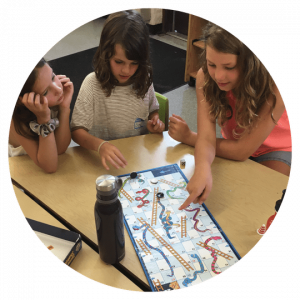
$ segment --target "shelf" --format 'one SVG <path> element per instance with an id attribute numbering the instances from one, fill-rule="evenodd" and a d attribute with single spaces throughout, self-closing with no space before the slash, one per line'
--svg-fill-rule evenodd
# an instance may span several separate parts
<path id="1" fill-rule="evenodd" d="M 199 48 L 204 49 L 205 47 L 205 42 L 201 41 L 197 41 L 193 43 L 193 45 Z"/>

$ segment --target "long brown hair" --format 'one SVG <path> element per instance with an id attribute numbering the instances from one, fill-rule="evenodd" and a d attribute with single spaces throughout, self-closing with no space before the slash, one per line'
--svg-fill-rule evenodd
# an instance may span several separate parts
<path id="1" fill-rule="evenodd" d="M 236 103 L 236 113 L 235 117 L 237 125 L 242 128 L 251 130 L 257 121 L 259 112 L 262 107 L 267 101 L 270 95 L 272 95 L 273 102 L 270 103 L 271 115 L 272 120 L 276 123 L 273 117 L 273 112 L 276 102 L 276 97 L 273 90 L 274 86 L 274 81 L 265 67 L 249 48 L 234 36 L 222 28 L 209 22 L 203 30 L 203 35 L 201 39 L 205 41 L 205 49 L 201 56 L 205 83 L 203 88 L 204 96 L 210 105 L 211 113 L 216 119 L 219 118 L 222 126 L 228 120 L 232 117 L 227 115 L 228 110 L 232 111 L 226 96 L 227 91 L 221 91 L 208 72 L 206 57 L 206 47 L 207 45 L 219 52 L 228 53 L 237 55 L 237 67 L 240 71 L 240 76 L 237 85 L 232 92 L 237 100 Z M 234 135 L 239 135 L 235 131 Z"/>
<path id="2" fill-rule="evenodd" d="M 125 54 L 128 60 L 133 60 L 138 62 L 139 66 L 135 74 L 129 79 L 133 81 L 133 88 L 138 98 L 143 98 L 147 92 L 152 82 L 152 67 L 150 61 L 149 33 L 148 28 L 141 15 L 134 11 L 128 10 L 130 11 L 123 11 L 112 14 L 106 20 L 101 34 L 100 43 L 93 59 L 93 64 L 97 78 L 100 83 L 102 88 L 105 92 L 107 97 L 109 97 L 113 89 L 118 83 L 111 72 L 109 59 L 114 55 L 116 44 L 120 44 L 125 51 Z"/>
<path id="3" fill-rule="evenodd" d="M 13 112 L 12 121 L 13 119 L 15 129 L 18 134 L 32 140 L 38 140 L 39 136 L 31 131 L 29 126 L 29 122 L 35 120 L 36 118 L 35 114 L 28 109 L 21 101 L 20 97 L 24 97 L 24 94 L 32 92 L 33 87 L 36 81 L 38 74 L 38 69 L 43 67 L 47 62 L 42 58 L 31 72 L 23 86 Z"/>

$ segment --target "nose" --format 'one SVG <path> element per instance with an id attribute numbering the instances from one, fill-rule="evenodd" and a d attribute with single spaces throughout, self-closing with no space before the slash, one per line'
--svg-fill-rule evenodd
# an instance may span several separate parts
<path id="1" fill-rule="evenodd" d="M 225 79 L 225 71 L 222 69 L 216 69 L 215 72 L 215 78 L 216 80 L 221 82 L 222 81 Z"/>
<path id="2" fill-rule="evenodd" d="M 122 68 L 122 71 L 123 75 L 126 75 L 130 73 L 130 65 L 128 64 L 124 64 Z"/>

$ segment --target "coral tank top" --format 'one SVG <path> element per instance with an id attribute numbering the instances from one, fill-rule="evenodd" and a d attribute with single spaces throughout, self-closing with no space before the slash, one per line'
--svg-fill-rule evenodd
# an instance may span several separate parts
<path id="1" fill-rule="evenodd" d="M 252 155 L 253 157 L 257 157 L 270 152 L 279 151 L 286 151 L 291 152 L 291 138 L 290 127 L 288 118 L 286 110 L 285 110 L 274 128 L 267 138 L 262 144 Z M 221 129 L 222 136 L 226 139 L 230 139 L 232 140 L 236 139 L 233 134 L 233 128 L 237 133 L 241 133 L 241 129 L 238 128 L 235 119 L 236 110 L 235 108 L 236 100 L 231 90 L 227 93 L 227 97 L 230 105 L 233 111 L 233 115 L 231 119 L 227 121 Z"/>

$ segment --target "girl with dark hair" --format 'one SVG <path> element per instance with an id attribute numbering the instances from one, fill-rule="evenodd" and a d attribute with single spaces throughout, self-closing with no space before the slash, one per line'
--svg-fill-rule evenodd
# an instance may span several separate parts
<path id="1" fill-rule="evenodd" d="M 136 11 L 124 11 L 112 14 L 107 18 L 101 34 L 100 43 L 93 60 L 94 72 L 88 75 L 83 82 L 77 98 L 72 116 L 71 125 L 72 139 L 81 146 L 99 153 L 104 167 L 109 171 L 108 162 L 116 168 L 125 167 L 127 163 L 125 158 L 117 148 L 108 142 L 110 140 L 145 134 L 149 132 L 160 133 L 164 130 L 165 124 L 159 120 L 158 113 L 159 105 L 155 96 L 152 80 L 152 68 L 150 62 L 148 29 L 142 17 Z"/>
<path id="2" fill-rule="evenodd" d="M 28 154 L 33 161 L 46 172 L 51 173 L 56 172 L 58 161 L 58 155 L 64 153 L 69 145 L 71 140 L 71 135 L 69 127 L 70 104 L 72 99 L 73 91 L 73 83 L 64 75 L 55 75 L 52 69 L 44 59 L 41 59 L 35 67 L 27 79 L 22 89 L 13 112 L 12 120 L 10 128 L 8 149 L 9 151 L 9 156 L 14 156 Z"/>
<path id="3" fill-rule="evenodd" d="M 197 133 L 191 131 L 184 120 L 176 115 L 171 116 L 169 122 L 169 135 L 179 141 L 195 147 L 195 172 L 187 187 L 190 195 L 180 209 L 187 207 L 192 202 L 203 204 L 210 192 L 212 187 L 211 163 L 213 162 L 215 155 L 232 160 L 243 161 L 249 158 L 274 170 L 289 176 L 291 161 L 291 136 L 288 118 L 282 98 L 272 78 L 264 66 L 259 60 L 244 44 L 231 34 L 214 24 L 209 23 L 206 27 L 202 38 L 205 42 L 202 67 L 198 72 L 196 78 L 197 108 Z M 216 138 L 216 119 L 221 127 L 222 138 Z"/>

